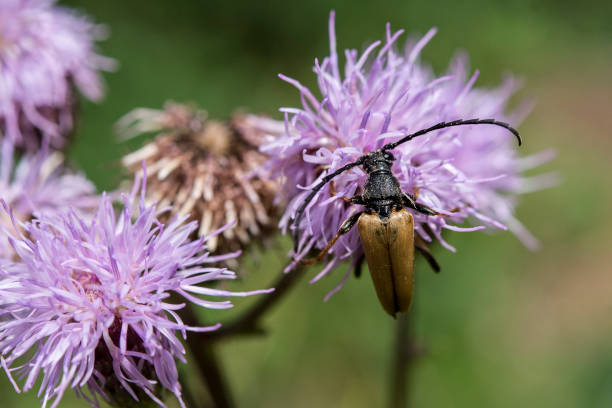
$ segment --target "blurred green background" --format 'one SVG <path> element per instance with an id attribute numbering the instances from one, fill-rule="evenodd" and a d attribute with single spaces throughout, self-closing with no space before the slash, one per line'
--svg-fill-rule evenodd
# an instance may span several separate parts
<path id="1" fill-rule="evenodd" d="M 120 180 L 118 159 L 144 139 L 118 144 L 111 130 L 114 122 L 133 107 L 161 107 L 166 99 L 196 102 L 216 117 L 225 118 L 239 108 L 276 115 L 278 107 L 298 105 L 297 92 L 275 76 L 280 71 L 314 87 L 313 60 L 328 54 L 327 24 L 329 9 L 336 9 L 339 48 L 359 48 L 383 36 L 385 22 L 419 36 L 435 25 L 440 31 L 422 54 L 441 73 L 457 48 L 470 53 L 473 68 L 481 69 L 480 86 L 496 86 L 505 71 L 516 73 L 526 81 L 520 97 L 536 99 L 537 107 L 520 128 L 525 139 L 524 155 L 553 146 L 560 156 L 539 171 L 559 170 L 564 180 L 562 186 L 523 197 L 517 215 L 542 242 L 542 250 L 531 254 L 509 233 L 468 233 L 449 235 L 449 241 L 459 249 L 457 254 L 436 248 L 443 272 L 436 277 L 425 264 L 417 264 L 416 304 L 411 312 L 418 341 L 427 351 L 415 366 L 410 398 L 413 407 L 612 407 L 612 162 L 612 2 L 528 1 L 395 1 L 224 2 L 143 0 L 107 0 L 98 2 L 70 0 L 62 3 L 88 13 L 111 29 L 111 37 L 100 45 L 103 53 L 119 60 L 119 71 L 106 75 L 109 96 L 100 104 L 83 103 L 81 120 L 70 156 L 102 190 L 115 187 Z M 379 407 L 388 404 L 394 321 L 380 310 L 369 277 L 353 279 L 326 304 L 321 299 L 342 278 L 342 269 L 314 286 L 307 283 L 319 266 L 266 319 L 269 337 L 234 340 L 220 348 L 239 407 Z M 257 288 L 269 285 L 286 259 L 287 241 L 266 253 L 238 288 Z M 39 407 L 35 392 L 18 396 L 2 375 L 2 407 Z M 62 400 L 61 407 L 87 406 L 70 394 Z M 218 316 L 222 319 L 244 310 L 252 300 L 238 301 L 236 309 Z M 206 399 L 206 390 L 199 388 L 194 392 Z"/>

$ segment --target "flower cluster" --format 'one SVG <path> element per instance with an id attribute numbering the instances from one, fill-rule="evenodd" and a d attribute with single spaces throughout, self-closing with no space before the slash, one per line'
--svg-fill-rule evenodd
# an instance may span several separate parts
<path id="1" fill-rule="evenodd" d="M 226 235 L 233 225 L 220 209 L 214 209 L 214 221 L 199 229 L 197 221 L 187 222 L 189 210 L 178 197 L 164 196 L 161 206 L 145 202 L 145 167 L 138 173 L 143 186 L 138 197 L 138 181 L 130 195 L 123 197 L 123 209 L 119 212 L 114 202 L 116 194 L 97 196 L 93 184 L 81 175 L 68 170 L 58 149 L 64 147 L 73 126 L 74 87 L 94 101 L 103 96 L 99 70 L 112 69 L 114 62 L 95 53 L 94 42 L 105 34 L 103 28 L 50 0 L 8 0 L 0 3 L 0 131 L 0 186 L 3 209 L 0 216 L 0 363 L 18 392 L 27 391 L 39 383 L 44 405 L 58 406 L 66 390 L 73 389 L 96 407 L 100 398 L 119 406 L 133 406 L 135 401 L 151 400 L 164 407 L 162 391 L 169 390 L 183 403 L 175 360 L 185 361 L 181 338 L 189 331 L 207 332 L 220 326 L 195 327 L 184 324 L 178 313 L 189 303 L 211 309 L 224 309 L 232 306 L 227 297 L 267 293 L 271 291 L 231 292 L 214 287 L 217 282 L 237 277 L 234 272 L 216 266 L 234 260 L 240 251 L 211 256 L 219 235 Z M 241 118 L 228 125 L 207 121 L 203 130 L 209 143 L 220 141 L 227 149 L 247 152 L 236 156 L 234 166 L 247 173 L 260 164 L 262 155 L 254 147 L 258 137 Z M 257 232 L 258 223 L 268 222 L 270 230 L 276 221 L 262 208 L 272 202 L 273 190 L 258 189 L 259 184 L 267 188 L 273 184 L 266 181 L 241 180 L 251 205 L 251 224 L 237 218 L 250 233 Z M 171 182 L 185 184 L 190 180 L 203 188 L 198 169 L 186 172 L 196 180 L 175 178 Z M 199 138 L 183 147 L 183 127 L 176 145 L 186 149 L 197 145 Z M 190 204 L 207 213 L 200 196 Z M 157 181 L 163 180 L 156 171 L 169 171 L 169 167 L 153 168 Z M 215 170 L 211 177 L 222 179 L 227 176 Z M 248 144 L 251 153 L 233 144 Z"/>
<path id="2" fill-rule="evenodd" d="M 388 24 L 385 39 L 371 44 L 361 55 L 355 50 L 345 50 L 346 64 L 341 75 L 336 48 L 333 12 L 329 21 L 330 55 L 321 61 L 316 60 L 314 67 L 321 98 L 295 80 L 281 75 L 283 79 L 298 88 L 302 103 L 301 108 L 283 108 L 286 132 L 280 137 L 273 138 L 261 149 L 271 157 L 266 165 L 274 177 L 282 177 L 284 194 L 290 202 L 280 224 L 287 231 L 310 189 L 326 175 L 370 152 L 405 135 L 444 121 L 474 118 L 494 118 L 515 124 L 520 122 L 527 110 L 522 107 L 510 114 L 506 113 L 507 102 L 517 89 L 516 80 L 508 77 L 497 89 L 479 89 L 474 87 L 479 72 L 469 76 L 467 58 L 461 55 L 452 62 L 447 75 L 436 77 L 430 68 L 418 62 L 419 53 L 436 32 L 432 29 L 420 41 L 408 43 L 402 53 L 394 50 L 402 31 L 392 32 Z M 550 158 L 549 152 L 535 158 L 521 159 L 516 155 L 513 134 L 492 125 L 455 127 L 432 133 L 399 146 L 392 151 L 396 159 L 392 170 L 404 191 L 419 196 L 417 201 L 447 215 L 443 217 L 414 213 L 416 233 L 428 243 L 435 239 L 449 249 L 454 250 L 442 237 L 443 229 L 470 231 L 488 226 L 504 229 L 509 226 L 530 248 L 537 243 L 513 216 L 516 194 L 554 182 L 551 178 L 527 180 L 519 173 Z M 343 221 L 360 208 L 346 203 L 342 198 L 359 194 L 366 178 L 365 172 L 358 166 L 339 176 L 325 186 L 308 206 L 298 227 L 302 233 L 296 257 L 301 258 L 314 249 L 321 249 L 333 238 Z M 351 259 L 356 263 L 362 253 L 358 232 L 354 230 L 339 239 L 330 251 L 331 260 L 313 281 L 319 279 L 344 260 Z M 470 218 L 485 224 L 471 228 L 458 227 Z"/>
<path id="3" fill-rule="evenodd" d="M 257 150 L 262 143 L 264 135 L 272 130 L 269 126 L 262 128 L 261 124 L 271 120 L 251 115 L 234 115 L 229 122 L 221 122 L 208 119 L 206 113 L 187 105 L 168 102 L 163 110 L 137 109 L 127 114 L 118 124 L 119 130 L 126 138 L 145 132 L 160 132 L 155 139 L 136 151 L 124 157 L 123 163 L 130 172 L 137 173 L 141 172 L 140 161 L 145 160 L 150 177 L 148 193 L 150 199 L 172 207 L 172 214 L 190 214 L 193 219 L 200 220 L 198 235 L 206 235 L 226 224 L 235 222 L 235 226 L 209 241 L 210 251 L 233 251 L 246 248 L 255 240 L 262 244 L 273 233 L 277 231 L 278 211 L 274 201 L 278 194 L 278 182 L 260 177 L 258 170 L 267 158 Z"/>
<path id="4" fill-rule="evenodd" d="M 56 148 L 63 147 L 73 127 L 73 111 L 76 101 L 73 89 L 75 85 L 88 99 L 99 100 L 103 92 L 101 79 L 98 70 L 111 70 L 115 62 L 97 54 L 94 48 L 94 41 L 104 36 L 104 28 L 91 23 L 88 18 L 56 5 L 54 0 L 2 0 L 0 4 L 0 77 L 0 132 L 12 140 L 18 147 L 30 150 L 38 149 L 43 139 Z"/>
<path id="5" fill-rule="evenodd" d="M 233 292 L 202 286 L 213 281 L 236 278 L 234 272 L 206 265 L 236 257 L 238 252 L 211 257 L 206 247 L 207 236 L 193 242 L 189 237 L 197 228 L 197 222 L 184 223 L 186 217 L 175 218 L 165 226 L 157 220 L 160 213 L 155 205 L 145 205 L 143 187 L 140 199 L 134 202 L 136 193 L 123 197 L 124 205 L 120 214 L 116 214 L 111 197 L 104 195 L 94 217 L 83 217 L 73 210 L 42 216 L 29 223 L 16 222 L 16 231 L 9 238 L 18 261 L 4 263 L 0 268 L 0 345 L 3 366 L 11 378 L 14 371 L 25 378 L 23 387 L 26 391 L 34 386 L 38 377 L 42 376 L 41 392 L 45 402 L 53 400 L 52 407 L 56 407 L 67 388 L 74 388 L 82 396 L 81 387 L 88 386 L 91 402 L 97 406 L 97 396 L 116 402 L 127 394 L 139 401 L 146 395 L 163 407 L 159 395 L 160 387 L 170 390 L 182 402 L 175 358 L 183 360 L 185 351 L 177 335 L 185 336 L 187 331 L 209 331 L 219 327 L 189 327 L 182 322 L 176 311 L 186 305 L 170 303 L 168 298 L 172 292 L 199 306 L 216 309 L 232 307 L 228 300 L 205 299 L 200 296 L 242 296 L 270 291 Z M 12 367 L 25 358 L 25 364 Z"/>
<path id="6" fill-rule="evenodd" d="M 236 114 L 225 122 L 209 120 L 206 113 L 186 104 L 167 103 L 163 110 L 135 109 L 117 124 L 126 138 L 153 131 L 156 137 L 121 161 L 136 180 L 130 194 L 96 196 L 94 186 L 83 176 L 69 170 L 58 150 L 66 146 L 74 122 L 75 88 L 94 101 L 103 95 L 100 71 L 113 69 L 114 61 L 97 54 L 94 43 L 106 33 L 85 17 L 57 5 L 55 0 L 0 0 L 0 237 L 0 365 L 18 392 L 39 386 L 44 406 L 56 407 L 70 388 L 97 408 L 101 399 L 117 406 L 133 406 L 145 401 L 164 406 L 163 392 L 170 391 L 184 408 L 176 361 L 185 361 L 184 340 L 189 332 L 209 332 L 221 324 L 202 327 L 182 315 L 191 304 L 215 310 L 233 307 L 228 297 L 270 293 L 273 289 L 239 292 L 220 289 L 219 282 L 236 278 L 235 269 L 239 253 L 254 242 L 261 243 L 280 228 L 300 231 L 294 263 L 330 244 L 328 263 L 312 281 L 317 281 L 347 259 L 354 267 L 364 255 L 356 229 L 334 241 L 341 223 L 360 209 L 345 200 L 359 194 L 368 175 L 357 165 L 327 183 L 307 206 L 299 224 L 292 226 L 296 213 L 316 184 L 329 174 L 403 136 L 438 123 L 471 118 L 491 118 L 516 124 L 526 115 L 526 107 L 507 114 L 508 101 L 519 86 L 512 77 L 493 90 L 474 87 L 479 72 L 470 75 L 466 56 L 454 59 L 446 75 L 439 77 L 419 61 L 419 53 L 435 33 L 434 29 L 399 52 L 395 48 L 402 31 L 392 32 L 388 25 L 384 41 L 373 42 L 363 53 L 348 49 L 342 75 L 336 45 L 333 12 L 329 21 L 330 55 L 314 65 L 320 98 L 296 80 L 280 75 L 300 91 L 301 108 L 282 108 L 284 122 L 255 115 Z M 454 251 L 443 237 L 443 230 L 470 231 L 487 228 L 510 229 L 530 248 L 538 243 L 513 216 L 518 194 L 555 184 L 553 175 L 526 178 L 521 173 L 551 159 L 551 151 L 523 159 L 517 156 L 512 135 L 498 127 L 469 125 L 436 131 L 392 149 L 395 160 L 392 170 L 403 191 L 415 196 L 418 202 L 437 211 L 430 215 L 414 212 L 417 241 L 437 242 Z M 221 335 L 257 327 L 257 320 L 292 282 L 284 275 L 275 297 L 258 304 Z M 473 227 L 462 226 L 469 219 L 479 224 Z M 204 371 L 203 357 L 194 359 Z"/>

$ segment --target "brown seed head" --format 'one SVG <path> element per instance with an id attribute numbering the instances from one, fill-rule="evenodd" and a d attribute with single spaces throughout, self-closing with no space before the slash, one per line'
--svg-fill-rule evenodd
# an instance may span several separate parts
<path id="1" fill-rule="evenodd" d="M 140 149 L 124 157 L 122 163 L 132 173 L 142 172 L 141 163 L 145 161 L 147 174 L 147 192 L 149 199 L 159 203 L 159 207 L 172 206 L 171 215 L 189 215 L 200 222 L 199 235 L 208 235 L 229 223 L 236 223 L 234 227 L 225 230 L 208 241 L 211 252 L 227 252 L 245 248 L 254 242 L 263 243 L 269 235 L 277 230 L 279 211 L 275 202 L 278 192 L 277 183 L 259 177 L 260 167 L 267 157 L 257 150 L 265 135 L 249 117 L 237 114 L 228 122 L 208 120 L 206 114 L 186 105 L 168 103 L 163 111 L 137 110 L 130 113 L 119 122 L 126 134 L 135 134 L 145 131 L 160 131 L 155 138 Z"/>

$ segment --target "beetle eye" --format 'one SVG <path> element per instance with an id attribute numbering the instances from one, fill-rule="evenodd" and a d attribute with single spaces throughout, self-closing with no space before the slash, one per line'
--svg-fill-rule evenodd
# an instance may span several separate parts
<path id="1" fill-rule="evenodd" d="M 394 159 L 393 155 L 391 153 L 387 152 L 385 152 L 384 155 L 385 160 L 393 161 Z"/>

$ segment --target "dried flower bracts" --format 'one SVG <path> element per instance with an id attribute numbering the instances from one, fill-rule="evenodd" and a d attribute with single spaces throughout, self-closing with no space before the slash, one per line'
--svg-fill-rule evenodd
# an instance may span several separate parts
<path id="1" fill-rule="evenodd" d="M 172 213 L 187 214 L 201 223 L 198 235 L 205 235 L 228 223 L 235 222 L 235 226 L 209 241 L 210 250 L 232 251 L 245 248 L 254 240 L 260 242 L 277 230 L 277 208 L 274 202 L 278 192 L 277 182 L 264 179 L 259 175 L 259 168 L 267 158 L 257 150 L 263 140 L 264 134 L 256 117 L 236 115 L 227 123 L 207 119 L 206 113 L 184 105 L 169 102 L 163 110 L 137 109 L 124 117 L 118 124 L 122 134 L 128 137 L 147 131 L 161 132 L 156 138 L 137 151 L 124 157 L 123 164 L 132 172 L 139 172 L 141 161 L 145 161 L 149 175 L 148 198 L 161 206 L 172 205 Z"/>

